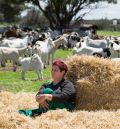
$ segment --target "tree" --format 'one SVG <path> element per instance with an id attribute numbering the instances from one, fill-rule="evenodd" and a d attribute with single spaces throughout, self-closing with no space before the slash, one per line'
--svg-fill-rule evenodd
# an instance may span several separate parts
<path id="1" fill-rule="evenodd" d="M 71 21 L 72 21 L 73 17 L 74 18 L 76 19 L 74 20 L 79 20 L 87 13 L 84 13 L 79 16 L 75 18 L 75 16 L 82 10 L 86 8 L 92 9 L 94 8 L 98 8 L 98 4 L 94 4 L 94 5 L 93 7 L 93 3 L 97 3 L 101 1 L 107 1 L 109 3 L 115 3 L 118 1 L 116 0 L 26 0 L 24 1 L 30 2 L 38 7 L 42 12 L 48 20 L 50 24 L 50 27 L 53 29 L 57 27 L 63 27 L 65 28 L 69 26 Z M 44 5 L 46 6 L 43 6 Z"/>
<path id="2" fill-rule="evenodd" d="M 30 3 L 36 6 L 41 10 L 44 15 L 48 20 L 51 28 L 53 29 L 57 27 L 63 27 L 65 28 L 69 26 L 71 21 L 75 18 L 75 20 L 80 20 L 84 15 L 85 17 L 86 13 L 82 13 L 82 14 L 76 17 L 75 16 L 80 12 L 86 8 L 92 9 L 94 8 L 98 8 L 99 3 L 97 2 L 104 1 L 105 1 L 109 3 L 115 3 L 118 1 L 116 0 L 0 0 L 0 5 L 1 5 L 0 10 L 1 11 L 2 9 L 5 18 L 8 20 L 12 18 L 13 15 L 14 17 L 16 13 L 18 15 L 20 11 L 19 5 L 23 5 L 24 2 Z M 8 11 L 6 13 L 6 10 L 10 10 Z M 8 19 L 8 15 L 10 15 L 9 17 Z M 3 8 L 5 7 L 6 9 Z M 93 5 L 94 3 L 94 7 Z M 2 6 L 1 4 L 2 3 Z"/>
<path id="3" fill-rule="evenodd" d="M 16 19 L 17 19 L 19 15 L 21 10 L 23 10 L 25 6 L 24 5 L 24 1 L 20 0 L 0 0 L 0 11 L 3 16 L 5 22 L 14 22 L 15 20 Z"/>
<path id="4" fill-rule="evenodd" d="M 27 12 L 27 15 L 22 18 L 21 19 L 20 24 L 28 26 L 34 26 L 35 28 L 38 27 L 43 29 L 49 26 L 48 20 L 46 18 L 41 12 L 41 11 L 33 8 L 31 9 Z"/>

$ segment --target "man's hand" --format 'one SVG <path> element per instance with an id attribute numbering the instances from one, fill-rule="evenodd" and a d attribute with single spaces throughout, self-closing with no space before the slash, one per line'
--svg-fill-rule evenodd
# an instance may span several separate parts
<path id="1" fill-rule="evenodd" d="M 38 105 L 45 110 L 49 108 L 49 104 L 45 101 L 44 101 Z"/>
<path id="2" fill-rule="evenodd" d="M 45 101 L 45 100 L 50 101 L 52 101 L 52 95 L 50 94 L 41 94 L 36 96 L 36 100 L 39 104 Z"/>
<path id="3" fill-rule="evenodd" d="M 45 94 L 41 94 L 36 96 L 36 100 L 39 104 L 45 101 Z"/>
<path id="4" fill-rule="evenodd" d="M 36 96 L 36 100 L 39 104 L 39 106 L 45 110 L 49 108 L 48 106 L 49 106 L 48 102 L 45 100 L 49 99 L 47 100 L 50 101 L 49 98 L 49 94 L 41 94 Z M 50 94 L 50 96 L 51 96 L 51 95 Z"/>

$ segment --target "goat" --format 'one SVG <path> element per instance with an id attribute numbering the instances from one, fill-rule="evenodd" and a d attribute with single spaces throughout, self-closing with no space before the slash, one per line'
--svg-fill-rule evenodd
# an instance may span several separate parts
<path id="1" fill-rule="evenodd" d="M 31 42 L 31 37 L 32 36 L 28 35 L 22 39 L 21 38 L 17 38 L 12 40 L 6 39 L 2 40 L 0 44 L 0 47 L 5 47 L 18 48 L 23 48 L 27 46 L 29 42 L 30 44 Z"/>
<path id="2" fill-rule="evenodd" d="M 54 55 L 55 49 L 54 50 L 55 46 L 51 38 L 49 38 L 44 41 L 37 41 L 35 46 L 33 48 L 33 53 L 37 53 L 41 58 L 43 62 L 44 66 L 45 67 L 47 66 L 45 66 L 48 62 L 49 63 L 50 58 L 50 54 L 52 54 L 52 63 L 54 59 Z"/>
<path id="3" fill-rule="evenodd" d="M 83 46 L 79 45 L 78 44 L 77 42 L 77 47 L 74 47 L 73 50 L 73 55 L 77 54 L 78 55 L 84 55 L 82 54 L 88 55 L 92 55 L 102 57 L 110 57 L 111 54 L 109 48 L 96 48 L 90 47 L 84 44 Z"/>
<path id="4" fill-rule="evenodd" d="M 15 48 L 1 47 L 0 48 L 0 66 L 3 64 L 1 63 L 5 64 L 5 61 L 8 60 L 12 60 L 13 62 L 13 71 L 16 71 L 17 67 L 18 61 L 19 56 L 23 56 L 23 55 L 25 52 L 27 48 L 27 47 L 19 49 Z"/>
<path id="5" fill-rule="evenodd" d="M 43 76 L 42 72 L 43 68 L 43 64 L 41 59 L 38 54 L 34 54 L 34 55 L 30 57 L 26 57 L 22 59 L 20 56 L 19 61 L 22 66 L 22 72 L 21 76 L 22 80 L 25 80 L 25 74 L 27 70 L 35 70 L 37 74 L 38 78 L 38 80 L 42 79 L 43 81 Z"/>

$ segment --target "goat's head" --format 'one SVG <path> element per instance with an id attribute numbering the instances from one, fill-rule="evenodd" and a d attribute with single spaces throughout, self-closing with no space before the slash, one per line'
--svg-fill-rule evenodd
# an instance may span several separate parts
<path id="1" fill-rule="evenodd" d="M 37 62 L 41 59 L 40 58 L 38 54 L 33 54 L 31 57 L 31 61 L 33 62 Z"/>
<path id="2" fill-rule="evenodd" d="M 115 51 L 120 51 L 120 45 L 116 44 L 115 42 L 111 41 L 110 44 L 110 48 Z"/>

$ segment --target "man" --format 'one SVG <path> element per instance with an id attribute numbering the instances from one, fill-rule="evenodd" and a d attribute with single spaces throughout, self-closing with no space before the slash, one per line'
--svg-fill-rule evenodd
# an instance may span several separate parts
<path id="1" fill-rule="evenodd" d="M 36 100 L 39 104 L 39 109 L 29 110 L 19 110 L 19 113 L 24 114 L 30 116 L 34 116 L 41 115 L 39 114 L 49 111 L 47 110 L 52 110 L 61 109 L 65 108 L 70 111 L 74 110 L 75 106 L 75 88 L 71 81 L 65 79 L 64 77 L 68 69 L 66 64 L 63 61 L 59 60 L 58 60 L 54 62 L 53 61 L 51 73 L 52 77 L 52 81 L 47 83 L 45 83 L 41 86 L 39 91 L 36 96 Z"/>

